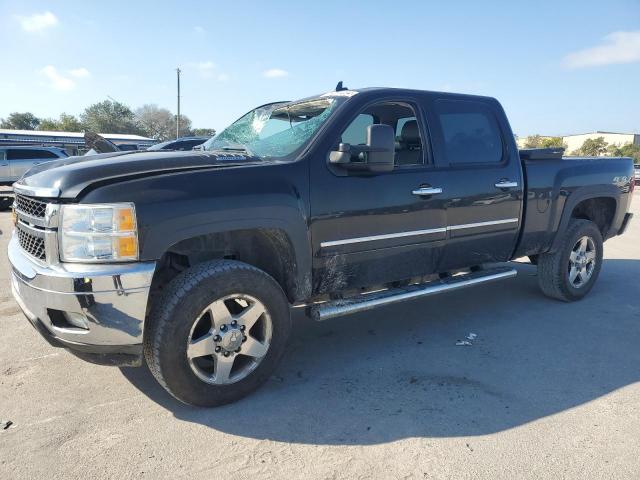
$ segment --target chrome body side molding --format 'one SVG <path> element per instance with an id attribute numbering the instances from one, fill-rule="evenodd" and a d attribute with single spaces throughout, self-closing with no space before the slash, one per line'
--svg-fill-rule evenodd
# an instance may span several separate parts
<path id="1" fill-rule="evenodd" d="M 321 248 L 350 244 L 405 237 L 410 236 L 419 236 L 450 231 L 489 226 L 506 224 L 519 222 L 519 218 L 511 218 L 498 220 L 456 225 L 431 229 L 401 232 L 362 237 L 357 237 L 345 239 L 321 242 Z"/>

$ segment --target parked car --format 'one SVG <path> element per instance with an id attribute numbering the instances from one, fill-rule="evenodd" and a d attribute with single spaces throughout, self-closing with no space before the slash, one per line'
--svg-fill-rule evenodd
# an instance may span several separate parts
<path id="1" fill-rule="evenodd" d="M 200 145 L 207 141 L 211 137 L 202 137 L 195 136 L 193 137 L 182 137 L 178 139 L 172 140 L 167 141 L 153 145 L 146 149 L 152 151 L 161 150 L 169 150 L 180 151 L 191 150 L 195 147 Z"/>
<path id="2" fill-rule="evenodd" d="M 6 147 L 0 147 L 0 185 L 9 185 L 17 180 L 31 167 L 38 164 L 56 159 L 68 157 L 67 153 L 63 149 L 55 147 L 23 146 L 8 146 Z"/>
<path id="3" fill-rule="evenodd" d="M 634 175 L 635 183 L 636 185 L 640 184 L 640 164 L 635 164 L 634 167 Z"/>
<path id="4" fill-rule="evenodd" d="M 398 89 L 337 90 L 302 100 L 267 104 L 250 111 L 195 152 L 110 153 L 36 166 L 15 185 L 17 226 L 9 245 L 13 294 L 28 319 L 52 345 L 65 347 L 94 362 L 138 366 L 144 358 L 160 384 L 182 402 L 202 406 L 217 406 L 244 397 L 270 377 L 283 354 L 292 327 L 291 308 L 304 308 L 313 319 L 322 320 L 516 276 L 514 267 L 490 265 L 528 256 L 537 264 L 539 286 L 546 296 L 568 302 L 579 300 L 591 290 L 603 265 L 603 241 L 624 232 L 632 215 L 628 211 L 634 184 L 631 158 L 562 158 L 562 150 L 518 150 L 506 116 L 497 100 L 487 97 Z M 403 329 L 402 320 L 390 314 L 388 328 Z"/>

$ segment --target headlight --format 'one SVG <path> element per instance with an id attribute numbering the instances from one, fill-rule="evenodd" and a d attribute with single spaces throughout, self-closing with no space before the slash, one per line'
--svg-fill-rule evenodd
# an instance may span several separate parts
<path id="1" fill-rule="evenodd" d="M 71 205 L 63 205 L 60 212 L 61 217 L 59 227 L 60 259 L 64 262 L 101 262 L 138 260 L 138 252 L 137 227 L 134 204 L 129 203 L 117 204 Z"/>

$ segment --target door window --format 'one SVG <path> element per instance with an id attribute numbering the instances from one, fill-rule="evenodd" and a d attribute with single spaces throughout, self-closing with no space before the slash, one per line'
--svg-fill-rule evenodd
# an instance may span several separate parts
<path id="1" fill-rule="evenodd" d="M 57 158 L 59 157 L 49 150 L 25 149 L 9 149 L 7 153 L 8 160 L 36 159 Z"/>
<path id="2" fill-rule="evenodd" d="M 341 142 L 353 145 L 364 145 L 366 142 L 366 131 L 367 127 L 375 123 L 374 118 L 371 114 L 365 113 L 361 113 L 352 122 L 342 134 L 341 138 Z"/>
<path id="3" fill-rule="evenodd" d="M 353 145 L 364 145 L 366 141 L 366 131 L 368 126 L 375 124 L 383 124 L 390 125 L 396 133 L 395 158 L 396 167 L 416 165 L 423 164 L 423 143 L 415 112 L 412 106 L 404 103 L 389 102 L 375 105 L 368 107 L 353 120 L 341 135 L 341 142 Z"/>
<path id="4" fill-rule="evenodd" d="M 441 144 L 446 163 L 453 165 L 458 164 L 475 164 L 479 163 L 494 164 L 502 161 L 503 153 L 502 136 L 496 119 L 489 107 L 479 102 L 447 100 L 437 100 L 435 108 L 441 132 Z"/>

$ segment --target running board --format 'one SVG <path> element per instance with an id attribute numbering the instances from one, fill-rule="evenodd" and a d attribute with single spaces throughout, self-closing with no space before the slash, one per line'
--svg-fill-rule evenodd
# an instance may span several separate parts
<path id="1" fill-rule="evenodd" d="M 518 273 L 515 269 L 507 267 L 501 267 L 453 276 L 440 280 L 422 284 L 413 285 L 366 294 L 346 299 L 334 300 L 312 306 L 309 311 L 313 320 L 322 321 L 345 315 L 369 310 L 381 306 L 457 290 L 476 285 L 513 277 Z"/>

